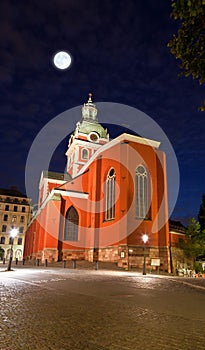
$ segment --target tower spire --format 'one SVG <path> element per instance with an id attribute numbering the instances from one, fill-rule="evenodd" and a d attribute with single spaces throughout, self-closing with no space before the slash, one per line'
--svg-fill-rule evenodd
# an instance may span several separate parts
<path id="1" fill-rule="evenodd" d="M 87 120 L 93 122 L 97 122 L 97 117 L 96 119 L 97 113 L 97 109 L 95 104 L 93 104 L 92 99 L 92 93 L 89 93 L 89 95 L 88 102 L 83 104 L 82 111 L 82 116 L 83 120 Z"/>
<path id="2" fill-rule="evenodd" d="M 87 94 L 89 95 L 88 102 L 88 103 L 92 103 L 92 93 Z"/>

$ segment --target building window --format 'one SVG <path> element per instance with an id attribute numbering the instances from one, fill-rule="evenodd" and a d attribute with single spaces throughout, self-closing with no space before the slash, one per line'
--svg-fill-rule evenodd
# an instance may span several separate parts
<path id="1" fill-rule="evenodd" d="M 105 220 L 111 220 L 115 218 L 115 188 L 116 174 L 114 168 L 111 168 L 107 176 L 106 183 L 106 187 L 105 194 L 106 192 L 105 199 L 106 197 L 105 210 Z"/>
<path id="2" fill-rule="evenodd" d="M 6 205 L 5 208 L 6 211 L 9 211 L 9 205 Z"/>
<path id="3" fill-rule="evenodd" d="M 83 159 L 87 160 L 88 158 L 88 150 L 84 148 L 82 150 L 82 159 Z"/>
<path id="4" fill-rule="evenodd" d="M 79 220 L 79 216 L 75 208 L 72 205 L 67 211 L 65 219 L 64 238 L 64 240 L 71 241 L 78 241 L 78 230 Z"/>
<path id="5" fill-rule="evenodd" d="M 8 215 L 6 213 L 4 216 L 4 220 L 3 218 L 4 221 L 8 221 Z"/>
<path id="6" fill-rule="evenodd" d="M 5 237 L 1 237 L 0 240 L 0 244 L 5 244 Z"/>
<path id="7" fill-rule="evenodd" d="M 16 222 L 17 218 L 16 214 L 15 216 L 14 214 L 12 217 L 12 223 L 15 222 Z"/>
<path id="8" fill-rule="evenodd" d="M 20 245 L 22 245 L 22 238 L 18 238 L 17 244 Z"/>
<path id="9" fill-rule="evenodd" d="M 2 225 L 2 232 L 6 232 L 7 226 L 6 225 Z"/>
<path id="10" fill-rule="evenodd" d="M 14 238 L 10 237 L 9 240 L 9 244 L 13 244 Z"/>
<path id="11" fill-rule="evenodd" d="M 16 206 L 14 206 L 14 211 L 17 212 L 18 207 Z"/>
<path id="12" fill-rule="evenodd" d="M 139 165 L 136 170 L 136 182 L 135 180 L 136 188 L 136 218 L 139 219 L 150 219 L 150 213 L 149 206 L 150 208 L 149 197 L 149 181 L 147 172 L 144 166 L 140 165 Z"/>
<path id="13" fill-rule="evenodd" d="M 20 223 L 24 223 L 25 218 L 26 217 L 22 216 L 20 218 Z"/>
<path id="14" fill-rule="evenodd" d="M 22 212 L 25 212 L 25 207 L 22 207 Z"/>
<path id="15" fill-rule="evenodd" d="M 24 227 L 22 225 L 19 229 L 19 233 L 23 233 Z"/>

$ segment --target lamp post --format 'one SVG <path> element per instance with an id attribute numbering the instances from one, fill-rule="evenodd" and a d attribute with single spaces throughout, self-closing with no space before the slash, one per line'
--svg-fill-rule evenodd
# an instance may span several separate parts
<path id="1" fill-rule="evenodd" d="M 144 256 L 143 271 L 143 275 L 146 275 L 146 244 L 148 240 L 148 236 L 147 234 L 143 234 L 142 239 L 144 243 Z"/>
<path id="2" fill-rule="evenodd" d="M 11 271 L 11 267 L 13 256 L 13 247 L 14 239 L 17 235 L 18 233 L 18 229 L 14 228 L 12 229 L 11 229 L 10 233 L 11 243 L 11 247 L 9 261 L 7 271 Z"/>

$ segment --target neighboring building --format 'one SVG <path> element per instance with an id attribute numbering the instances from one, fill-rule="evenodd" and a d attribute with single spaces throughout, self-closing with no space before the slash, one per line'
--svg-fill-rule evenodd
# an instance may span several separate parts
<path id="1" fill-rule="evenodd" d="M 30 222 L 31 216 L 31 208 L 30 204 L 31 200 L 25 195 L 18 191 L 16 187 L 12 187 L 9 189 L 0 189 L 0 231 L 0 258 L 1 260 L 9 258 L 11 249 L 11 239 L 9 234 L 12 228 L 18 228 L 19 234 L 14 238 L 13 247 L 13 259 L 22 260 L 23 256 L 24 238 L 28 223 Z"/>
<path id="2" fill-rule="evenodd" d="M 186 228 L 180 221 L 169 220 L 169 225 L 170 239 L 169 237 L 170 247 L 171 267 L 171 272 L 175 273 L 174 274 L 178 271 L 182 269 L 192 268 L 193 262 L 193 261 L 185 257 L 183 250 L 180 245 L 180 241 L 185 241 L 186 237 L 185 238 Z"/>
<path id="3" fill-rule="evenodd" d="M 39 207 L 27 230 L 26 235 L 24 254 L 24 258 L 53 261 L 77 259 L 85 259 L 89 261 L 111 261 L 126 269 L 132 266 L 139 268 L 143 267 L 144 249 L 141 234 L 146 233 L 149 237 L 146 247 L 147 267 L 155 269 L 159 263 L 159 269 L 170 272 L 170 258 L 167 195 L 166 162 L 165 154 L 159 148 L 160 142 L 125 133 L 110 141 L 108 131 L 97 121 L 97 107 L 92 103 L 90 95 L 89 101 L 82 108 L 82 117 L 69 141 L 67 154 L 67 175 L 43 171 L 40 181 L 39 192 Z"/>

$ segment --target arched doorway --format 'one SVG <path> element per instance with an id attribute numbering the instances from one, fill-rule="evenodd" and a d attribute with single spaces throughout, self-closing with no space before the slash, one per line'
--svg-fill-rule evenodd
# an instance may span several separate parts
<path id="1" fill-rule="evenodd" d="M 19 260 L 23 259 L 22 258 L 22 250 L 21 249 L 17 249 L 15 253 L 15 258 L 17 258 Z"/>

